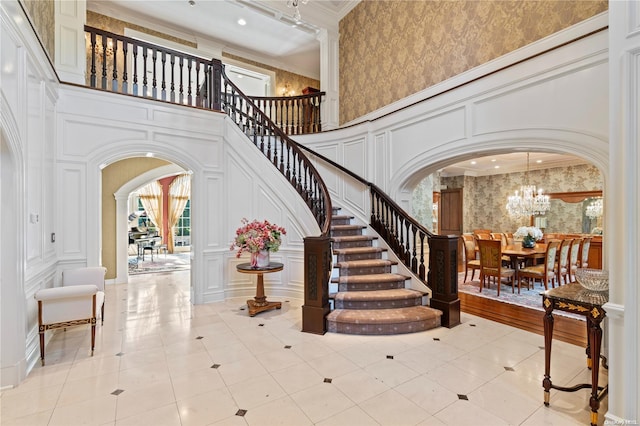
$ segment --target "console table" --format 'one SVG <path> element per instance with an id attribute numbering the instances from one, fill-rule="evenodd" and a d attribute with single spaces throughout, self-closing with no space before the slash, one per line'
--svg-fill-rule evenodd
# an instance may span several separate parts
<path id="1" fill-rule="evenodd" d="M 257 275 L 257 281 L 256 296 L 252 299 L 246 301 L 249 308 L 249 315 L 252 317 L 258 313 L 272 309 L 281 309 L 281 302 L 271 302 L 267 301 L 264 291 L 264 280 L 263 276 L 265 273 L 269 273 L 282 271 L 284 266 L 282 263 L 274 262 L 270 262 L 267 267 L 252 267 L 250 263 L 237 264 L 237 271 L 241 273 L 252 274 Z"/>
<path id="2" fill-rule="evenodd" d="M 608 300 L 608 292 L 595 292 L 587 290 L 578 283 L 574 282 L 541 293 L 545 312 L 544 320 L 545 368 L 544 378 L 542 383 L 544 390 L 544 405 L 549 407 L 550 389 L 554 389 L 566 392 L 574 392 L 580 389 L 591 388 L 590 406 L 591 410 L 591 425 L 596 426 L 598 421 L 598 411 L 601 399 L 608 393 L 608 386 L 598 387 L 600 361 L 601 356 L 602 331 L 600 324 L 607 314 L 602 307 Z M 550 376 L 551 346 L 552 342 L 554 319 L 552 313 L 555 308 L 564 311 L 582 315 L 586 317 L 587 335 L 587 367 L 591 369 L 591 384 L 579 384 L 572 387 L 564 387 L 553 385 Z M 603 365 L 606 369 L 606 358 L 602 357 L 604 361 Z"/>

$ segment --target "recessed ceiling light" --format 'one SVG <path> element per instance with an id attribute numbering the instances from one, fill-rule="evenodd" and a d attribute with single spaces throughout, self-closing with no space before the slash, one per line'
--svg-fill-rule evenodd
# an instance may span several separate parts
<path id="1" fill-rule="evenodd" d="M 499 169 L 500 167 L 501 166 L 498 165 L 494 166 L 494 169 Z"/>
<path id="2" fill-rule="evenodd" d="M 247 22 L 243 19 L 241 18 L 239 19 L 238 19 L 237 23 L 242 26 L 246 25 Z"/>
<path id="3" fill-rule="evenodd" d="M 150 152 L 149 151 L 146 155 L 146 157 L 154 157 L 154 154 Z"/>
<path id="4" fill-rule="evenodd" d="M 491 159 L 491 162 L 495 162 L 498 160 L 494 159 Z"/>
<path id="5" fill-rule="evenodd" d="M 237 74 L 237 78 L 240 79 L 244 78 L 243 77 L 243 75 L 239 74 Z"/>
<path id="6" fill-rule="evenodd" d="M 536 160 L 536 163 L 542 163 L 542 160 Z"/>
<path id="7" fill-rule="evenodd" d="M 472 160 L 470 164 L 475 165 L 478 163 L 474 160 L 473 162 Z"/>

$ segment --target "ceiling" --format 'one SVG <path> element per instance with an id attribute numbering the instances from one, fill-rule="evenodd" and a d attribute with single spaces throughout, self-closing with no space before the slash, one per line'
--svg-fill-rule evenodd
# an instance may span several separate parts
<path id="1" fill-rule="evenodd" d="M 287 7 L 287 0 L 87 0 L 87 9 L 197 43 L 200 46 L 207 46 L 259 62 L 316 79 L 320 79 L 320 44 L 317 38 L 318 31 L 323 28 L 337 32 L 339 22 L 360 0 L 309 0 L 306 5 L 299 1 L 301 19 L 298 23 L 293 19 L 294 9 Z M 247 25 L 238 24 L 239 19 L 243 19 Z"/>
<path id="2" fill-rule="evenodd" d="M 519 152 L 513 153 L 503 154 L 472 158 L 443 168 L 440 175 L 446 177 L 463 175 L 474 176 L 483 176 L 527 171 L 527 153 Z M 588 164 L 585 160 L 581 158 L 569 155 L 551 153 L 535 152 L 529 154 L 529 170 L 545 169 L 556 167 L 564 167 L 581 164 Z"/>

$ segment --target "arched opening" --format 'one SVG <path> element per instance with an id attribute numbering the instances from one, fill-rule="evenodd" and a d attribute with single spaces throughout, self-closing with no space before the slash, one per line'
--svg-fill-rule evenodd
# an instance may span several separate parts
<path id="1" fill-rule="evenodd" d="M 166 260 L 169 249 L 167 220 L 162 217 L 168 214 L 163 203 L 164 196 L 160 196 L 160 212 L 156 212 L 158 224 L 149 222 L 145 214 L 144 227 L 139 226 L 139 211 L 140 198 L 136 192 L 150 183 L 155 183 L 163 190 L 160 182 L 165 181 L 166 191 L 175 177 L 188 171 L 177 165 L 164 160 L 147 157 L 128 157 L 103 166 L 101 175 L 103 196 L 102 215 L 102 241 L 103 265 L 116 271 L 112 278 L 117 283 L 127 283 L 130 271 L 141 272 L 139 268 L 147 268 L 147 273 L 162 269 L 161 262 L 157 262 L 161 248 L 167 247 L 164 260 Z M 151 248 L 146 257 L 150 262 L 141 261 L 145 246 Z"/>
<path id="2" fill-rule="evenodd" d="M 577 238 L 581 234 L 592 234 L 594 222 L 582 223 L 586 204 L 581 202 L 570 207 L 578 212 L 575 218 L 571 217 L 566 207 L 560 212 L 548 211 L 543 221 L 532 218 L 515 218 L 509 216 L 506 207 L 508 197 L 523 184 L 524 170 L 497 171 L 478 175 L 461 173 L 457 176 L 448 176 L 442 171 L 462 162 L 470 162 L 479 158 L 489 159 L 495 156 L 517 153 L 522 156 L 530 150 L 540 153 L 554 154 L 562 157 L 560 163 L 538 164 L 529 172 L 533 183 L 544 187 L 544 193 L 587 193 L 602 192 L 604 201 L 598 224 L 604 223 L 602 218 L 606 213 L 606 176 L 601 158 L 590 153 L 576 154 L 578 144 L 568 144 L 566 151 L 547 151 L 533 146 L 503 147 L 485 151 L 471 148 L 463 154 L 440 159 L 432 164 L 425 165 L 408 176 L 398 192 L 404 199 L 409 212 L 428 210 L 422 206 L 414 207 L 418 197 L 428 197 L 431 204 L 436 189 L 459 188 L 464 192 L 462 208 L 461 233 L 472 233 L 474 228 L 491 229 L 497 233 L 515 232 L 517 227 L 544 224 L 550 235 L 572 234 Z M 545 289 L 539 281 L 528 293 L 519 296 L 517 286 L 513 295 L 509 286 L 501 286 L 503 291 L 497 298 L 494 293 L 479 292 L 480 281 L 476 275 L 475 282 L 464 283 L 465 265 L 461 258 L 464 252 L 461 242 L 458 271 L 459 275 L 458 288 L 463 310 L 473 314 L 483 316 L 463 293 L 478 297 L 491 296 L 497 302 L 521 306 L 526 309 L 542 310 L 539 293 Z M 567 322 L 560 318 L 559 323 L 563 333 L 567 332 L 567 340 L 578 339 L 585 327 Z M 499 309 L 484 307 L 484 312 L 493 311 L 487 318 L 516 325 L 513 317 Z M 517 326 L 534 332 L 541 327 L 536 316 L 529 324 L 522 323 Z M 605 242 L 599 234 L 596 249 L 601 256 Z M 557 204 L 560 200 L 552 200 L 552 208 L 561 209 Z M 447 215 L 440 205 L 439 216 Z M 606 261 L 600 257 L 600 267 Z M 578 224 L 571 228 L 573 220 Z M 429 191 L 425 190 L 426 181 Z"/>
<path id="3" fill-rule="evenodd" d="M 16 151 L 11 148 L 9 140 L 5 132 L 0 132 L 0 192 L 3 202 L 3 207 L 0 214 L 0 324 L 3 341 L 0 350 L 1 387 L 13 386 L 23 381 L 26 370 L 25 360 L 26 318 L 26 298 L 25 289 L 21 284 L 23 280 L 23 272 L 21 266 L 24 260 L 23 253 L 22 224 L 20 220 L 23 211 L 20 196 L 22 188 L 21 175 L 19 168 L 21 163 L 16 159 Z"/>

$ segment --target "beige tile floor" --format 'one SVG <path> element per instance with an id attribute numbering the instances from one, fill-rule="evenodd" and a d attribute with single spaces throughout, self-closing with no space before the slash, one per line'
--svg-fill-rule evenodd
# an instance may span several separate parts
<path id="1" fill-rule="evenodd" d="M 243 299 L 230 299 L 225 302 L 194 306 L 189 303 L 189 271 L 132 276 L 130 284 L 108 286 L 105 324 L 98 327 L 95 356 L 89 356 L 89 332 L 86 325 L 55 334 L 47 346 L 46 367 L 38 365 L 18 388 L 1 391 L 1 425 L 296 425 L 527 425 L 588 425 L 588 389 L 569 394 L 552 391 L 550 407 L 544 407 L 541 383 L 544 368 L 543 337 L 463 313 L 461 326 L 399 336 L 356 336 L 332 334 L 321 336 L 301 332 L 301 300 L 281 299 L 284 308 L 249 317 Z M 566 385 L 590 380 L 582 348 L 554 340 L 552 371 L 553 383 Z M 601 425 L 607 405 L 605 397 L 600 412 Z M 608 378 L 603 370 L 602 382 Z"/>

